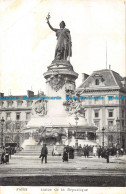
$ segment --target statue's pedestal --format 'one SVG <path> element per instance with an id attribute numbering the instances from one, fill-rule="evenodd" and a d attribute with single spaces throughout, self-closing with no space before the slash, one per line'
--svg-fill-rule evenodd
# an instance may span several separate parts
<path id="1" fill-rule="evenodd" d="M 20 146 L 25 149 L 25 148 L 27 145 L 32 146 L 36 145 L 36 143 L 34 139 L 32 138 L 34 137 L 29 137 L 29 139 L 24 140 L 23 144 Z"/>
<path id="2" fill-rule="evenodd" d="M 64 108 L 63 104 L 66 100 L 66 91 L 70 90 L 70 91 L 74 92 L 76 87 L 75 86 L 75 80 L 77 79 L 78 75 L 77 73 L 73 71 L 73 68 L 69 61 L 65 61 L 63 60 L 61 61 L 53 61 L 51 66 L 50 64 L 49 68 L 48 66 L 48 70 L 45 74 L 44 72 L 44 76 L 46 80 L 46 95 L 50 97 L 54 97 L 58 96 L 62 98 L 59 100 L 48 100 L 47 109 L 47 115 L 51 117 L 59 117 L 59 116 L 63 117 L 67 117 L 67 113 L 65 110 L 65 106 Z"/>
<path id="3" fill-rule="evenodd" d="M 38 114 L 33 115 L 27 126 L 29 128 L 34 130 L 35 129 L 41 129 L 43 126 L 44 136 L 46 143 L 47 141 L 51 143 L 50 139 L 52 138 L 52 145 L 54 141 L 55 138 L 57 143 L 61 144 L 60 143 L 64 141 L 65 145 L 70 143 L 75 146 L 77 141 L 74 136 L 72 140 L 73 141 L 69 141 L 69 132 L 71 131 L 73 135 L 77 130 L 81 130 L 77 132 L 86 132 L 90 129 L 88 125 L 85 121 L 84 117 L 79 117 L 77 127 L 76 126 L 75 114 L 70 115 L 68 111 L 66 111 L 66 107 L 64 106 L 64 102 L 66 102 L 66 96 L 70 94 L 74 94 L 76 89 L 75 82 L 76 78 L 77 80 L 78 74 L 74 72 L 73 68 L 69 61 L 60 60 L 62 61 L 53 61 L 51 65 L 48 67 L 48 71 L 44 74 L 44 76 L 46 80 L 46 96 L 49 97 L 59 97 L 62 99 L 53 99 L 47 100 L 46 106 L 47 112 L 47 114 L 42 116 L 38 111 Z M 95 132 L 97 128 L 95 127 L 91 129 L 91 130 Z M 63 139 L 59 139 L 62 135 Z M 39 112 L 39 107 L 38 110 Z"/>

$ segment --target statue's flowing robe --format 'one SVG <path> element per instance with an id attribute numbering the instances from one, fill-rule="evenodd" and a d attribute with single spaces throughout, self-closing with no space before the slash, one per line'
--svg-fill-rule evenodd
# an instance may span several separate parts
<path id="1" fill-rule="evenodd" d="M 69 30 L 64 28 L 65 29 L 58 29 L 56 30 L 57 42 L 55 53 L 55 58 L 61 57 L 59 58 L 61 59 L 65 59 L 69 56 L 72 56 L 72 50 L 71 46 L 72 48 L 71 41 L 71 37 L 70 32 Z"/>

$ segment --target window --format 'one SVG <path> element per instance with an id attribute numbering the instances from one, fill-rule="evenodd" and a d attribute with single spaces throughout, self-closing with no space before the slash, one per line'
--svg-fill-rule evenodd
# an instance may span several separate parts
<path id="1" fill-rule="evenodd" d="M 113 96 L 108 96 L 109 101 L 110 100 L 113 100 Z"/>
<path id="2" fill-rule="evenodd" d="M 7 113 L 6 114 L 6 120 L 11 120 L 11 113 L 9 112 Z"/>
<path id="3" fill-rule="evenodd" d="M 28 113 L 26 113 L 26 120 L 30 120 L 31 115 L 28 111 Z"/>
<path id="4" fill-rule="evenodd" d="M 16 122 L 16 129 L 20 129 L 20 122 Z"/>
<path id="5" fill-rule="evenodd" d="M 108 121 L 108 126 L 110 126 L 108 127 L 113 126 L 113 121 Z"/>
<path id="6" fill-rule="evenodd" d="M 20 113 L 16 113 L 16 120 L 20 120 Z"/>
<path id="7" fill-rule="evenodd" d="M 99 79 L 96 79 L 95 81 L 95 85 L 99 85 Z"/>
<path id="8" fill-rule="evenodd" d="M 94 104 L 99 104 L 101 102 L 100 97 L 101 96 L 93 96 L 97 98 L 94 98 Z"/>
<path id="9" fill-rule="evenodd" d="M 99 111 L 95 111 L 94 115 L 96 119 L 97 118 L 99 117 Z"/>
<path id="10" fill-rule="evenodd" d="M 10 123 L 6 123 L 6 128 L 7 130 L 10 129 Z"/>
<path id="11" fill-rule="evenodd" d="M 22 101 L 17 101 L 17 107 L 21 107 L 22 105 Z"/>
<path id="12" fill-rule="evenodd" d="M 114 102 L 113 97 L 114 96 L 108 96 L 108 103 L 113 103 Z"/>
<path id="13" fill-rule="evenodd" d="M 108 113 L 108 117 L 113 117 L 113 111 L 111 109 Z"/>
<path id="14" fill-rule="evenodd" d="M 122 110 L 122 118 L 124 118 L 124 110 Z"/>
<path id="15" fill-rule="evenodd" d="M 32 103 L 32 101 L 27 101 L 27 107 L 31 107 Z"/>
<path id="16" fill-rule="evenodd" d="M 108 135 L 108 140 L 109 142 L 113 142 L 113 135 Z"/>
<path id="17" fill-rule="evenodd" d="M 0 107 L 2 108 L 4 103 L 5 102 L 0 102 Z"/>
<path id="18" fill-rule="evenodd" d="M 12 107 L 13 102 L 11 101 L 9 101 L 7 102 L 8 108 L 11 107 Z"/>
<path id="19" fill-rule="evenodd" d="M 95 140 L 96 135 L 94 134 L 96 133 L 90 132 L 87 133 L 88 139 L 89 140 Z"/>
<path id="20" fill-rule="evenodd" d="M 122 98 L 122 104 L 125 104 L 125 100 L 126 99 Z"/>
<path id="21" fill-rule="evenodd" d="M 124 120 L 122 120 L 122 127 L 124 127 Z"/>
<path id="22" fill-rule="evenodd" d="M 114 140 L 113 135 L 108 135 L 108 146 L 112 147 L 113 146 L 113 142 Z"/>

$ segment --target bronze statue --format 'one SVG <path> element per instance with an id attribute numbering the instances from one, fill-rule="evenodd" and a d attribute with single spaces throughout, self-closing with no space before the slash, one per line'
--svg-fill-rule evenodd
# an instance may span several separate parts
<path id="1" fill-rule="evenodd" d="M 66 26 L 64 21 L 63 20 L 60 24 L 60 29 L 53 28 L 50 23 L 49 21 L 50 17 L 49 13 L 48 16 L 46 18 L 48 24 L 51 29 L 52 30 L 56 32 L 57 39 L 57 43 L 55 51 L 55 60 L 70 60 L 70 58 L 72 55 L 72 50 L 71 46 L 72 48 L 71 38 L 70 31 L 64 27 Z"/>

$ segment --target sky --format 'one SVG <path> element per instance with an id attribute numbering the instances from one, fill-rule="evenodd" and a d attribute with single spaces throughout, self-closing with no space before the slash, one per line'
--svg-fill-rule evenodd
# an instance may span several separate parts
<path id="1" fill-rule="evenodd" d="M 117 72 L 122 76 L 126 76 L 125 51 L 125 4 L 123 0 L 0 0 L 0 92 L 4 92 L 6 96 L 11 93 L 13 95 L 25 95 L 27 90 L 33 90 L 37 94 L 40 90 L 46 92 L 46 85 L 43 73 L 47 71 L 47 66 L 50 65 L 54 58 L 56 43 L 57 42 L 55 32 L 51 31 L 46 22 L 46 17 L 49 11 L 51 16 L 50 21 L 51 25 L 56 28 L 59 28 L 59 23 L 64 19 L 66 26 L 70 31 L 72 39 L 72 56 L 70 60 L 74 69 L 79 75 L 75 85 L 80 86 L 82 77 L 81 74 L 86 73 L 90 75 L 93 71 L 104 69 L 106 68 L 106 44 L 107 46 L 107 69 L 111 64 L 111 69 Z"/>

